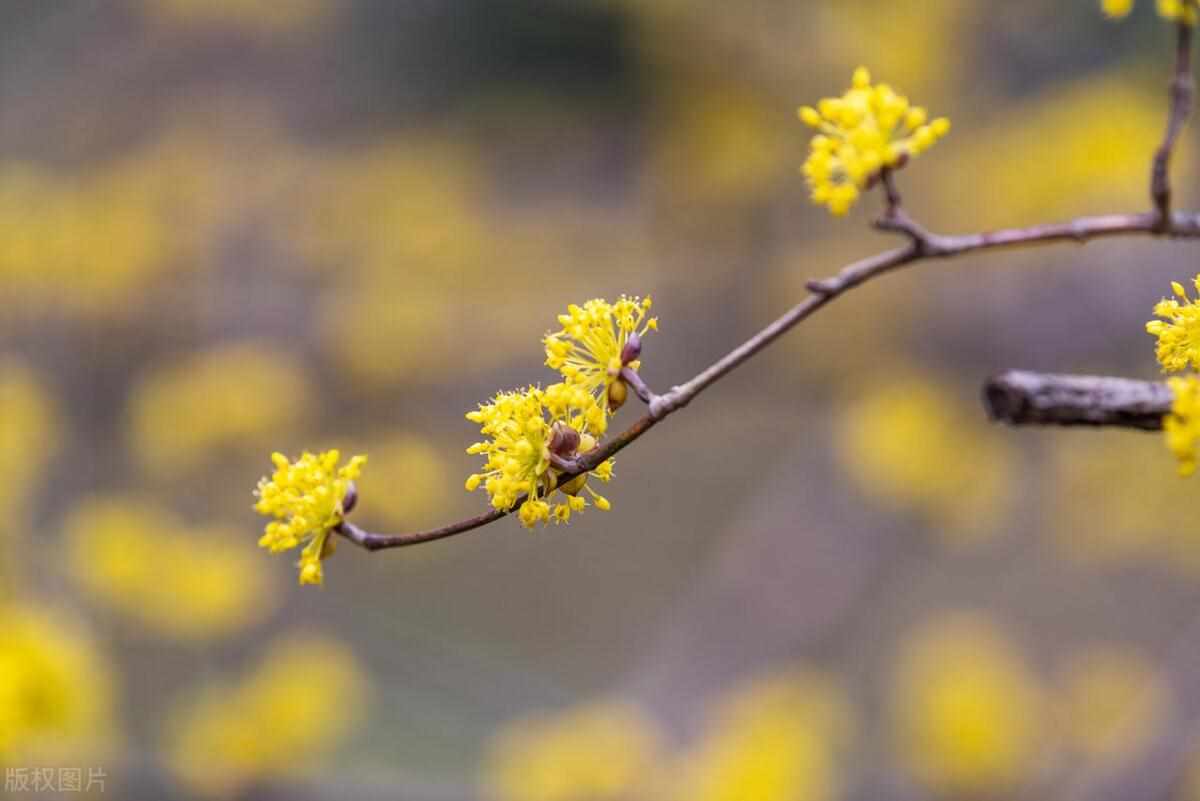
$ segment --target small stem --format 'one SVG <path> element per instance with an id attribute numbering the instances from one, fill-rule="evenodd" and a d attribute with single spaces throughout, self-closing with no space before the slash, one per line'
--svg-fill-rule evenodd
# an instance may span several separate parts
<path id="1" fill-rule="evenodd" d="M 901 211 L 902 199 L 895 182 L 894 171 L 891 167 L 884 167 L 880 173 L 881 182 L 884 190 L 886 204 L 885 211 L 885 218 L 894 218 L 897 213 Z"/>
<path id="2" fill-rule="evenodd" d="M 1180 21 L 1176 26 L 1177 36 L 1175 66 L 1173 76 L 1169 86 L 1169 110 L 1167 127 L 1164 137 L 1153 158 L 1151 176 L 1151 195 L 1157 214 L 1158 231 L 1165 233 L 1172 230 L 1171 205 L 1171 191 L 1169 175 L 1169 165 L 1173 149 L 1191 109 L 1194 86 L 1194 81 L 1191 72 L 1192 26 Z"/>
<path id="3" fill-rule="evenodd" d="M 643 403 L 650 404 L 658 397 L 646 384 L 638 372 L 628 366 L 624 366 L 621 370 L 619 376 L 626 384 L 633 388 L 634 392 Z"/>
<path id="4" fill-rule="evenodd" d="M 569 459 L 552 452 L 549 454 L 549 460 L 552 467 L 559 471 L 568 473 L 573 472 L 577 473 L 581 472 L 578 467 L 578 461 L 575 459 Z"/>

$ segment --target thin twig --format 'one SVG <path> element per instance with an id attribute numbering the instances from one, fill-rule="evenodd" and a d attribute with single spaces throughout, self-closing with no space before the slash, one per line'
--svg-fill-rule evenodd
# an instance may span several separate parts
<path id="1" fill-rule="evenodd" d="M 1151 174 L 1151 196 L 1158 215 L 1159 230 L 1166 233 L 1171 228 L 1171 191 L 1169 175 L 1169 163 L 1176 142 L 1191 109 L 1194 86 L 1191 67 L 1192 26 L 1182 21 L 1176 25 L 1177 34 L 1175 68 L 1169 87 L 1169 113 L 1167 126 L 1164 137 L 1153 158 Z"/>
<path id="2" fill-rule="evenodd" d="M 1124 235 L 1169 236 L 1179 238 L 1200 239 L 1200 214 L 1171 212 L 1168 174 L 1169 158 L 1190 108 L 1192 95 L 1190 26 L 1179 24 L 1167 132 L 1154 157 L 1151 183 L 1156 210 L 1145 213 L 1083 217 L 1064 223 L 1042 225 L 952 236 L 931 233 L 904 212 L 892 169 L 882 169 L 878 178 L 883 185 L 886 205 L 883 216 L 874 224 L 877 229 L 907 236 L 908 244 L 852 263 L 831 277 L 806 284 L 811 294 L 772 323 L 687 382 L 657 396 L 639 381 L 627 381 L 649 408 L 645 416 L 601 446 L 574 460 L 577 469 L 560 472 L 550 492 L 614 456 L 667 416 L 688 404 L 701 392 L 808 317 L 849 290 L 880 275 L 924 260 L 949 258 L 983 250 L 1067 242 L 1085 243 L 1096 238 Z M 493 523 L 524 503 L 526 496 L 520 496 L 509 510 L 495 510 L 435 529 L 396 535 L 385 535 L 365 531 L 347 521 L 334 528 L 340 535 L 369 550 L 402 547 L 445 538 Z"/>
<path id="3" fill-rule="evenodd" d="M 1105 426 L 1161 431 L 1164 417 L 1170 410 L 1174 396 L 1166 383 L 1107 377 L 1060 375 L 1011 370 L 996 374 L 985 383 L 983 393 L 984 406 L 993 420 L 1018 425 Z"/>
<path id="4" fill-rule="evenodd" d="M 623 366 L 620 372 L 620 378 L 633 389 L 635 393 L 642 402 L 649 405 L 658 397 L 648 386 L 637 371 L 628 366 Z"/>
<path id="5" fill-rule="evenodd" d="M 556 487 L 596 467 L 641 437 L 661 420 L 690 403 L 698 394 L 833 300 L 857 286 L 890 271 L 922 261 L 960 256 L 976 251 L 1067 242 L 1083 243 L 1096 238 L 1121 235 L 1160 236 L 1156 212 L 1078 218 L 1070 222 L 955 236 L 933 235 L 914 223 L 903 231 L 911 241 L 906 245 L 852 263 L 830 278 L 808 283 L 811 294 L 793 308 L 687 382 L 651 399 L 646 414 L 623 432 L 576 460 L 579 470 L 560 474 Z M 395 535 L 369 533 L 346 521 L 336 530 L 349 540 L 369 550 L 402 547 L 437 540 L 485 526 L 507 515 L 509 511 L 495 510 L 435 529 Z M 1174 212 L 1169 236 L 1192 239 L 1200 238 L 1200 214 Z M 518 509 L 526 498 L 520 497 L 512 508 Z"/>

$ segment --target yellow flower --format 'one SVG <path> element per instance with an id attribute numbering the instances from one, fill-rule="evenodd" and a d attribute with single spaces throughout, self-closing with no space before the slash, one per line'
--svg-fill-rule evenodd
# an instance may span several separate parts
<path id="1" fill-rule="evenodd" d="M 0 358 L 0 474 L 5 478 L 0 484 L 0 508 L 7 509 L 21 521 L 29 495 L 41 481 L 45 469 L 55 454 L 64 434 L 57 401 L 31 369 L 20 362 Z M 18 531 L 22 523 L 10 520 L 9 531 Z"/>
<path id="2" fill-rule="evenodd" d="M 872 85 L 870 74 L 864 66 L 854 72 L 851 88 L 839 98 L 824 98 L 815 108 L 806 106 L 799 109 L 799 119 L 819 132 L 810 140 L 811 151 L 802 169 L 811 190 L 813 203 L 827 207 L 832 214 L 839 216 L 846 213 L 862 191 L 871 187 L 883 168 L 900 168 L 911 158 L 925 151 L 949 131 L 950 121 L 944 117 L 929 121 L 925 108 L 910 105 L 908 100 L 886 84 Z"/>
<path id="3" fill-rule="evenodd" d="M 167 721 L 168 765 L 191 789 L 216 798 L 238 797 L 256 779 L 294 780 L 298 774 L 308 771 L 352 732 L 361 719 L 370 689 L 368 680 L 353 653 L 336 641 L 313 635 L 293 635 L 270 646 L 255 670 L 239 681 L 205 687 L 195 695 L 178 702 Z"/>
<path id="4" fill-rule="evenodd" d="M 638 792 L 655 763 L 659 740 L 654 727 L 636 708 L 617 701 L 599 701 L 556 714 L 532 717 L 505 726 L 493 740 L 484 773 L 484 786 L 500 801 L 614 801 L 642 796 Z"/>
<path id="5" fill-rule="evenodd" d="M 1154 306 L 1153 314 L 1167 321 L 1153 320 L 1146 323 L 1146 331 L 1157 338 L 1156 357 L 1165 372 L 1177 372 L 1187 368 L 1200 369 L 1200 304 L 1188 297 L 1182 283 L 1172 282 L 1172 288 L 1175 298 L 1162 300 Z M 1200 276 L 1192 280 L 1194 285 L 1200 292 Z"/>
<path id="6" fill-rule="evenodd" d="M 330 537 L 332 529 L 341 523 L 354 501 L 352 486 L 367 458 L 363 455 L 354 456 L 341 468 L 336 467 L 341 458 L 338 450 L 330 450 L 317 455 L 305 451 L 296 463 L 290 463 L 286 456 L 277 452 L 271 457 L 276 469 L 270 479 L 265 477 L 259 482 L 256 494 L 259 499 L 253 508 L 261 514 L 277 518 L 267 524 L 258 545 L 276 553 L 304 544 L 299 563 L 299 580 L 301 584 L 321 584 L 323 577 L 321 561 L 333 552 L 336 541 Z"/>
<path id="7" fill-rule="evenodd" d="M 1157 0 L 1157 9 L 1160 16 L 1166 19 L 1181 22 L 1191 26 L 1196 24 L 1200 7 L 1196 0 Z M 1134 0 L 1101 0 L 1100 4 L 1103 13 L 1110 18 L 1117 19 L 1127 16 L 1133 8 Z"/>
<path id="8" fill-rule="evenodd" d="M 939 377 L 906 371 L 895 364 L 888 385 L 873 389 L 846 407 L 835 430 L 837 453 L 846 470 L 870 498 L 921 514 L 946 545 L 969 546 L 985 542 L 1001 533 L 998 525 L 1014 496 L 1016 457 L 1009 441 L 981 420 L 973 408 Z"/>
<path id="9" fill-rule="evenodd" d="M 230 452 L 256 453 L 270 444 L 275 436 L 298 425 L 308 411 L 313 394 L 299 358 L 287 351 L 262 343 L 242 342 L 175 358 L 169 367 L 154 372 L 135 386 L 129 407 L 130 445 L 147 470 L 173 478 L 209 464 L 215 456 L 228 456 Z"/>
<path id="10" fill-rule="evenodd" d="M 580 385 L 601 400 L 610 412 L 615 411 L 625 400 L 626 387 L 618 376 L 623 366 L 639 369 L 640 339 L 647 331 L 657 330 L 657 318 L 645 318 L 652 304 L 651 298 L 621 296 L 613 305 L 599 298 L 588 301 L 581 306 L 571 304 L 566 314 L 557 316 L 562 329 L 544 337 L 547 366 L 560 372 L 567 382 Z"/>
<path id="11" fill-rule="evenodd" d="M 839 797 L 841 763 L 851 736 L 850 712 L 842 692 L 822 675 L 804 672 L 766 676 L 738 684 L 721 702 L 701 740 L 684 756 L 677 767 L 678 785 L 669 797 L 678 801 L 733 801 L 738 798 L 759 801 L 826 801 Z"/>
<path id="12" fill-rule="evenodd" d="M 567 522 L 572 512 L 582 511 L 588 504 L 579 494 L 585 488 L 598 508 L 608 511 L 610 503 L 587 486 L 588 475 L 606 483 L 611 478 L 613 461 L 609 459 L 587 474 L 577 477 L 562 487 L 565 499 L 552 507 L 545 499 L 559 472 L 552 467 L 552 454 L 567 460 L 592 450 L 605 426 L 604 412 L 584 386 L 559 382 L 543 390 L 532 386 L 523 391 L 501 392 L 489 403 L 466 415 L 468 420 L 480 424 L 482 434 L 489 440 L 472 444 L 467 453 L 487 455 L 484 472 L 470 475 L 464 485 L 469 492 L 483 486 L 497 510 L 511 510 L 521 496 L 527 496 L 517 515 L 524 526 L 532 527 L 539 522 Z"/>
<path id="13" fill-rule="evenodd" d="M 1179 473 L 1183 476 L 1190 476 L 1195 472 L 1197 465 L 1197 450 L 1200 445 L 1200 379 L 1193 375 L 1182 378 L 1172 377 L 1168 382 L 1174 396 L 1170 413 L 1165 417 L 1163 422 L 1166 445 L 1179 461 Z"/>
<path id="14" fill-rule="evenodd" d="M 1043 711 L 1041 690 L 1016 647 L 990 621 L 965 614 L 953 614 L 922 629 L 906 643 L 899 660 L 895 682 L 895 737 L 907 768 L 940 797 L 1001 797 L 1026 776 L 1042 742 L 1039 718 Z"/>
<path id="15" fill-rule="evenodd" d="M 110 672 L 91 643 L 74 628 L 41 605 L 0 605 L 0 683 L 0 764 L 30 764 L 30 760 L 73 758 L 113 744 L 117 736 L 112 719 L 112 686 Z"/>
<path id="16" fill-rule="evenodd" d="M 65 526 L 67 562 L 76 581 L 92 597 L 152 632 L 191 641 L 227 636 L 260 620 L 272 607 L 272 585 L 264 564 L 233 535 L 237 533 L 216 526 L 188 527 L 168 510 L 155 504 L 121 496 L 105 496 L 86 499 L 68 516 Z"/>
<path id="17" fill-rule="evenodd" d="M 1100 4 L 1103 14 L 1110 18 L 1117 19 L 1122 18 L 1128 15 L 1132 9 L 1134 0 L 1101 0 Z"/>

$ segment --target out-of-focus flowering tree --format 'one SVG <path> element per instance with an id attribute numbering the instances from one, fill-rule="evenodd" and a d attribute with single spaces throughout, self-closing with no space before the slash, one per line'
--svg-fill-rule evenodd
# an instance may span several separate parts
<path id="1" fill-rule="evenodd" d="M 499 801 L 806 801 L 1065 797 L 1178 736 L 1196 737 L 1195 656 L 1178 646 L 1196 611 L 1200 532 L 1187 510 L 1197 433 L 1190 288 L 1193 242 L 1143 239 L 962 258 L 868 284 L 770 348 L 638 444 L 572 481 L 571 494 L 538 492 L 634 419 L 640 381 L 662 390 L 699 372 L 806 293 L 808 281 L 880 249 L 863 224 L 880 209 L 881 169 L 896 169 L 906 211 L 940 231 L 974 231 L 1146 208 L 1149 159 L 1162 137 L 1171 28 L 1196 12 L 1192 3 L 908 0 L 463 0 L 455 3 L 307 0 L 72 0 L 0 5 L 0 533 L 0 768 L 12 797 L 73 797 L 76 772 L 105 778 L 89 797 L 495 799 Z M 1158 378 L 1154 346 L 1181 388 L 1166 439 L 1132 432 L 1014 432 L 989 425 L 977 404 L 979 381 L 1002 366 Z M 365 528 L 410 531 L 511 504 L 532 489 L 527 513 L 468 536 L 368 558 L 332 531 L 350 511 Z M 1196 205 L 1195 125 L 1172 150 L 1173 208 Z M 1200 757 L 1159 798 L 1200 799 Z M 280 523 L 260 553 L 256 502 Z M 280 494 L 269 504 L 248 492 L 265 472 Z M 352 489 L 339 469 L 369 453 Z"/>

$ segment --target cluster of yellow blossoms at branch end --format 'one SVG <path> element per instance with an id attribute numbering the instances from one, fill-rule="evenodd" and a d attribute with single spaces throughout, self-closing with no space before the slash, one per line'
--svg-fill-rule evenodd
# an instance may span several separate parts
<path id="1" fill-rule="evenodd" d="M 853 75 L 851 88 L 839 98 L 823 98 L 815 108 L 807 106 L 800 108 L 798 114 L 803 122 L 817 131 L 811 142 L 811 150 L 802 170 L 812 191 L 812 202 L 827 207 L 832 214 L 840 216 L 847 212 L 862 191 L 871 187 L 878 179 L 883 169 L 897 169 L 932 146 L 950 130 L 949 120 L 943 117 L 929 121 L 925 108 L 910 105 L 908 99 L 886 84 L 872 84 L 870 74 L 865 67 L 859 67 Z"/>
<path id="2" fill-rule="evenodd" d="M 559 481 L 573 462 L 593 451 L 606 431 L 608 419 L 627 399 L 626 370 L 635 371 L 640 367 L 641 337 L 657 328 L 657 318 L 647 318 L 652 299 L 622 296 L 614 304 L 597 298 L 571 307 L 557 319 L 562 329 L 543 337 L 547 366 L 558 371 L 563 380 L 545 388 L 535 387 L 497 394 L 492 401 L 467 414 L 467 419 L 480 425 L 484 440 L 468 447 L 468 453 L 486 455 L 483 471 L 469 476 L 465 485 L 468 492 L 484 487 L 495 509 L 508 511 L 520 504 L 518 518 L 525 527 L 547 522 L 564 523 L 589 505 L 584 491 L 598 509 L 609 510 L 610 502 L 587 485 L 590 477 L 606 483 L 612 478 L 613 464 L 611 458 L 559 486 Z M 548 500 L 556 491 L 562 494 L 556 503 Z"/>
<path id="3" fill-rule="evenodd" d="M 492 401 L 467 414 L 467 419 L 479 424 L 486 440 L 472 445 L 467 453 L 487 455 L 484 472 L 470 475 L 465 485 L 469 492 L 484 486 L 495 509 L 510 510 L 523 498 L 518 515 L 520 522 L 527 528 L 553 519 L 556 523 L 568 521 L 572 513 L 582 511 L 588 504 L 581 492 L 585 489 L 600 510 L 610 509 L 609 501 L 586 485 L 589 475 L 605 483 L 611 479 L 613 467 L 611 458 L 593 470 L 573 479 L 561 487 L 564 499 L 552 507 L 546 499 L 557 487 L 558 471 L 552 467 L 552 454 L 568 460 L 584 455 L 596 447 L 597 437 L 604 432 L 605 413 L 584 387 L 560 382 L 543 389 L 532 386 L 522 391 L 500 392 Z"/>
<path id="4" fill-rule="evenodd" d="M 301 584 L 321 584 L 323 579 L 322 560 L 333 552 L 336 540 L 330 535 L 354 504 L 355 496 L 353 480 L 357 478 L 366 459 L 364 455 L 355 456 L 339 469 L 340 453 L 336 449 L 317 454 L 306 452 L 293 464 L 282 453 L 274 453 L 271 457 L 276 469 L 270 478 L 262 477 L 255 492 L 258 500 L 254 507 L 258 513 L 276 518 L 267 524 L 258 545 L 276 553 L 303 545 L 299 562 L 299 580 Z"/>
<path id="5" fill-rule="evenodd" d="M 1165 372 L 1178 372 L 1186 370 L 1200 370 L 1200 299 L 1190 299 L 1183 285 L 1172 281 L 1173 298 L 1164 299 L 1155 305 L 1154 314 L 1161 319 L 1146 322 L 1146 331 L 1157 338 L 1156 357 Z M 1169 383 L 1174 397 L 1171 412 L 1164 418 L 1164 429 L 1167 447 L 1178 458 L 1180 474 L 1187 476 L 1195 472 L 1197 464 L 1197 451 L 1200 446 L 1200 379 L 1193 373 L 1186 376 L 1170 378 Z M 1200 293 L 1200 275 L 1192 282 Z"/>
<path id="6" fill-rule="evenodd" d="M 1157 9 L 1160 16 L 1166 19 L 1182 22 L 1188 25 L 1195 25 L 1200 14 L 1200 4 L 1195 0 L 1157 0 Z M 1101 9 L 1106 16 L 1117 19 L 1127 16 L 1131 11 L 1134 5 L 1134 0 L 1100 0 Z"/>

